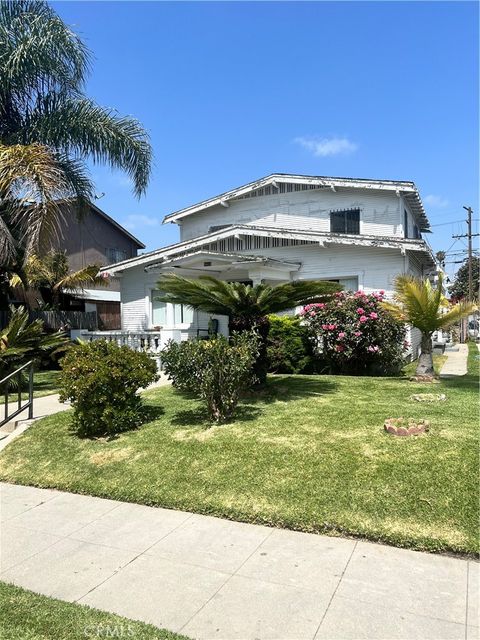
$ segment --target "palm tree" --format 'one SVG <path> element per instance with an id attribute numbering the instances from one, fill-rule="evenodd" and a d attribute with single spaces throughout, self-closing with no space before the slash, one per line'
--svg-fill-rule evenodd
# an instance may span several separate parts
<path id="1" fill-rule="evenodd" d="M 58 219 L 61 213 L 55 201 L 69 198 L 79 214 L 86 209 L 85 203 L 93 197 L 94 188 L 84 162 L 89 158 L 95 163 L 108 163 L 112 168 L 124 170 L 131 178 L 134 192 L 138 197 L 145 192 L 151 171 L 152 152 L 147 133 L 136 119 L 120 116 L 115 110 L 98 106 L 84 94 L 84 84 L 90 67 L 90 54 L 80 38 L 65 24 L 51 7 L 43 0 L 0 0 L 0 171 L 4 176 L 4 184 L 0 186 L 0 308 L 5 307 L 5 290 L 11 270 L 18 272 L 24 259 L 38 248 L 42 233 L 50 233 L 58 228 Z M 21 165 L 18 181 L 14 174 L 15 162 Z M 29 171 L 34 167 L 40 171 Z"/>
<path id="2" fill-rule="evenodd" d="M 451 306 L 444 295 L 443 282 L 443 277 L 440 272 L 437 287 L 433 287 L 428 279 L 423 279 L 408 275 L 398 276 L 395 281 L 394 292 L 394 302 L 383 301 L 382 306 L 396 318 L 413 326 L 421 331 L 421 353 L 415 375 L 424 376 L 434 376 L 432 349 L 432 336 L 435 331 L 447 328 L 475 310 L 475 304 L 464 302 Z"/>
<path id="3" fill-rule="evenodd" d="M 44 145 L 33 143 L 29 145 L 15 145 L 7 146 L 0 143 L 0 309 L 6 309 L 8 298 L 8 282 L 12 272 L 24 280 L 25 276 L 23 268 L 25 257 L 40 243 L 43 236 L 50 235 L 54 232 L 56 222 L 63 215 L 57 201 L 71 193 L 69 181 L 57 163 L 50 149 Z"/>
<path id="4" fill-rule="evenodd" d="M 210 276 L 202 276 L 197 279 L 189 279 L 176 274 L 167 274 L 159 280 L 157 286 L 162 293 L 158 296 L 158 300 L 168 303 L 185 304 L 199 310 L 212 314 L 229 316 L 229 331 L 245 331 L 255 329 L 261 338 L 260 352 L 255 369 L 256 376 L 262 384 L 265 380 L 267 371 L 266 342 L 270 325 L 268 315 L 291 309 L 295 307 L 322 301 L 328 296 L 342 289 L 337 283 L 324 281 L 295 281 L 273 286 L 264 284 L 250 285 L 239 282 L 225 282 Z"/>
<path id="5" fill-rule="evenodd" d="M 61 348 L 65 348 L 69 341 L 65 334 L 59 332 L 51 334 L 45 334 L 42 320 L 36 320 L 30 323 L 28 311 L 21 307 L 17 308 L 12 307 L 9 324 L 5 328 L 0 330 L 0 380 L 30 359 L 35 358 Z"/>
<path id="6" fill-rule="evenodd" d="M 105 286 L 109 284 L 108 279 L 99 275 L 100 265 L 91 264 L 75 272 L 69 272 L 68 260 L 65 252 L 52 251 L 42 258 L 35 255 L 30 256 L 27 260 L 23 269 L 25 277 L 23 281 L 19 276 L 14 276 L 10 282 L 11 286 L 21 286 L 26 284 L 28 288 L 39 290 L 45 303 L 58 309 L 60 301 L 60 293 L 72 293 L 83 290 L 85 287 L 98 285 Z"/>

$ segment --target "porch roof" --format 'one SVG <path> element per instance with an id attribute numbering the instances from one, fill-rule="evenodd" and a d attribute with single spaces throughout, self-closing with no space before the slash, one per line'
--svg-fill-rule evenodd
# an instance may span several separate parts
<path id="1" fill-rule="evenodd" d="M 232 237 L 252 236 L 278 238 L 289 240 L 299 240 L 320 246 L 331 245 L 352 245 L 368 247 L 389 248 L 399 249 L 403 253 L 410 251 L 423 253 L 429 262 L 434 266 L 435 262 L 431 249 L 423 239 L 396 239 L 389 237 L 343 234 L 333 234 L 326 232 L 276 228 L 248 225 L 234 225 L 190 240 L 181 242 L 120 262 L 103 267 L 100 271 L 112 275 L 116 275 L 128 269 L 140 266 L 147 268 L 152 265 L 161 263 L 171 257 L 201 249 L 215 242 Z M 244 253 L 235 254 L 245 257 Z M 228 255 L 224 251 L 221 255 Z"/>
<path id="2" fill-rule="evenodd" d="M 206 273 L 213 271 L 226 270 L 224 269 L 219 269 L 222 265 L 228 269 L 232 269 L 250 267 L 257 265 L 267 266 L 274 269 L 276 268 L 284 270 L 295 271 L 300 269 L 302 263 L 282 260 L 264 256 L 234 253 L 198 250 L 182 253 L 180 256 L 166 257 L 149 266 L 145 267 L 145 271 L 152 271 L 157 269 L 161 269 L 166 266 L 192 268 L 191 266 L 201 262 L 201 269 Z"/>

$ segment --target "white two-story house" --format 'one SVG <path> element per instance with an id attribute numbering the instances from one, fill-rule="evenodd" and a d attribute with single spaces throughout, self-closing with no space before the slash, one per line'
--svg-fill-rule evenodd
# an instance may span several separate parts
<path id="1" fill-rule="evenodd" d="M 273 174 L 167 215 L 163 222 L 176 223 L 180 228 L 180 242 L 107 267 L 103 270 L 120 279 L 122 331 L 127 332 L 157 331 L 157 345 L 170 338 L 179 340 L 199 335 L 208 329 L 209 316 L 180 305 L 166 305 L 157 301 L 157 280 L 161 274 L 171 271 L 190 277 L 208 274 L 230 281 L 274 284 L 297 279 L 338 280 L 346 289 L 391 292 L 396 274 L 407 273 L 424 276 L 435 271 L 435 260 L 421 233 L 429 230 L 429 225 L 418 190 L 413 182 L 308 176 L 285 174 Z M 227 319 L 218 317 L 220 331 L 227 332 Z"/>

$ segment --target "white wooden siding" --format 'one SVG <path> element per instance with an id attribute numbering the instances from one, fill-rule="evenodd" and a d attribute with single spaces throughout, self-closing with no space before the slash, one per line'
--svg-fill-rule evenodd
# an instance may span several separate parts
<path id="1" fill-rule="evenodd" d="M 125 331 L 138 331 L 152 328 L 151 313 L 151 291 L 157 289 L 158 274 L 146 273 L 142 267 L 127 270 L 121 278 L 121 328 Z M 197 337 L 197 328 L 208 329 L 208 322 L 211 315 L 201 312 L 194 312 L 194 322 L 190 325 L 184 325 L 185 332 L 190 337 Z M 212 316 L 219 320 L 219 332 L 228 335 L 228 319 L 224 316 Z"/>
<path id="2" fill-rule="evenodd" d="M 292 274 L 295 279 L 330 279 L 358 277 L 359 287 L 368 292 L 382 289 L 391 294 L 395 276 L 404 271 L 404 259 L 399 250 L 352 246 L 322 247 L 314 245 L 302 245 L 291 247 L 278 247 L 267 249 L 249 250 L 248 254 L 256 254 L 294 262 L 300 262 L 302 266 L 299 271 Z M 121 278 L 122 322 L 122 329 L 126 331 L 136 331 L 151 328 L 151 319 L 150 296 L 151 290 L 156 288 L 158 274 L 146 273 L 142 267 L 128 269 Z M 188 334 L 196 335 L 197 328 L 207 328 L 209 315 L 197 313 L 193 325 L 188 328 Z M 228 319 L 219 316 L 220 331 L 226 335 L 228 328 Z"/>
<path id="3" fill-rule="evenodd" d="M 181 240 L 185 241 L 208 233 L 211 227 L 222 225 L 245 224 L 305 230 L 330 232 L 330 211 L 355 208 L 360 208 L 360 230 L 361 234 L 402 238 L 404 234 L 403 225 L 404 201 L 394 194 L 377 191 L 368 191 L 343 189 L 336 192 L 329 190 L 313 190 L 262 196 L 246 199 L 233 200 L 229 202 L 229 207 L 217 206 L 184 219 L 181 224 Z"/>

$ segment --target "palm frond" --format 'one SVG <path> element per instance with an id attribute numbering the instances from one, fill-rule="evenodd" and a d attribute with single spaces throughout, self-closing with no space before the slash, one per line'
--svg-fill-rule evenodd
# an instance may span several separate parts
<path id="1" fill-rule="evenodd" d="M 89 155 L 95 163 L 105 163 L 116 169 L 123 170 L 131 177 L 136 195 L 140 196 L 145 192 L 150 176 L 152 160 L 152 150 L 147 133 L 138 121 L 133 118 L 120 116 L 112 109 L 101 107 L 85 97 L 53 93 L 43 97 L 29 118 L 29 130 L 33 139 L 40 139 L 47 144 L 68 154 L 73 153 L 84 157 Z"/>
<path id="2" fill-rule="evenodd" d="M 383 308 L 388 311 L 396 318 L 408 323 L 417 328 L 425 334 L 431 334 L 438 329 L 447 327 L 469 314 L 475 309 L 475 305 L 458 304 L 445 313 L 444 308 L 448 303 L 443 292 L 443 279 L 440 273 L 436 288 L 432 286 L 429 280 L 415 277 L 411 275 L 401 275 L 396 278 L 394 289 L 394 301 L 385 301 L 381 303 Z"/>
<path id="3" fill-rule="evenodd" d="M 302 305 L 323 300 L 337 291 L 341 290 L 341 286 L 336 283 L 321 281 L 298 281 L 271 286 L 264 284 L 260 284 L 253 286 L 238 282 L 231 283 L 219 280 L 211 276 L 202 276 L 197 279 L 191 279 L 175 274 L 169 274 L 164 276 L 159 280 L 157 285 L 161 293 L 157 298 L 163 302 L 176 303 L 182 303 L 209 313 L 233 317 L 256 318 L 283 311 Z"/>

